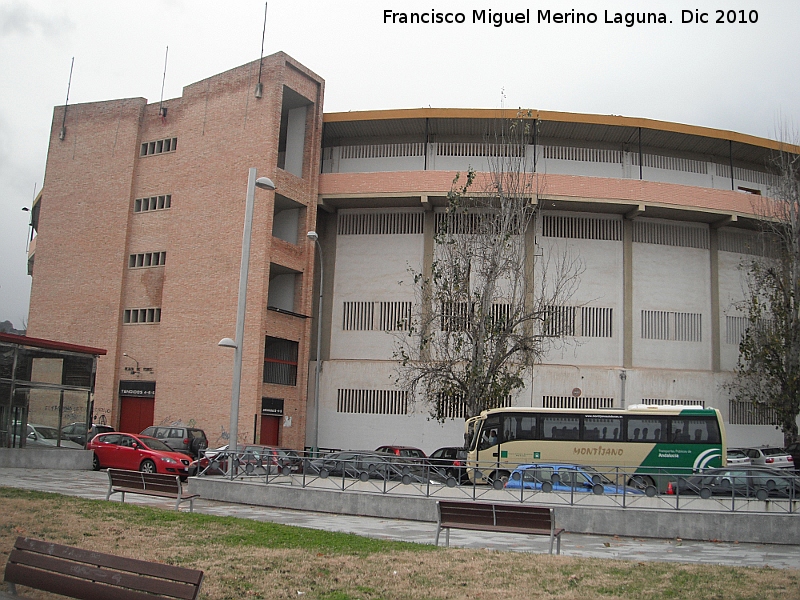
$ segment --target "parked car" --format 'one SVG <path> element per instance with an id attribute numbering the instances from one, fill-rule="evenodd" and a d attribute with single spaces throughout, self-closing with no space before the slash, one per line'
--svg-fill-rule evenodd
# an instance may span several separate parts
<path id="1" fill-rule="evenodd" d="M 785 448 L 786 452 L 792 456 L 794 468 L 797 473 L 800 473 L 800 442 L 796 441 Z"/>
<path id="2" fill-rule="evenodd" d="M 785 469 L 773 469 L 762 467 L 738 467 L 710 469 L 700 474 L 685 478 L 680 478 L 670 484 L 673 493 L 683 495 L 698 495 L 704 498 L 709 498 L 713 496 L 729 496 L 750 497 L 765 500 L 771 497 L 796 498 L 800 497 L 800 478 L 792 474 Z"/>
<path id="3" fill-rule="evenodd" d="M 303 460 L 298 451 L 265 445 L 247 445 L 241 452 L 239 458 L 240 467 L 247 472 L 252 472 L 259 474 L 282 474 L 303 473 Z"/>
<path id="4" fill-rule="evenodd" d="M 26 447 L 45 447 L 52 448 L 57 446 L 58 438 L 58 428 L 35 424 L 27 424 L 27 430 Z M 83 446 L 62 437 L 60 445 L 61 448 L 82 449 Z"/>
<path id="5" fill-rule="evenodd" d="M 418 460 L 401 457 L 391 454 L 366 451 L 342 451 L 329 454 L 321 458 L 306 462 L 307 473 L 315 474 L 321 477 L 343 477 L 356 478 L 365 481 L 372 479 L 403 481 L 410 483 L 444 483 L 444 478 L 431 471 L 427 465 L 421 464 Z"/>
<path id="6" fill-rule="evenodd" d="M 62 438 L 66 438 L 78 444 L 82 447 L 99 433 L 104 433 L 113 432 L 114 428 L 108 425 L 92 424 L 88 429 L 88 436 L 87 433 L 87 427 L 86 423 L 76 422 L 62 427 Z"/>
<path id="7" fill-rule="evenodd" d="M 462 447 L 444 447 L 436 450 L 428 457 L 428 463 L 434 468 L 446 477 L 454 477 L 458 483 L 462 483 L 468 481 L 468 477 L 466 469 L 467 449 Z"/>
<path id="8" fill-rule="evenodd" d="M 753 466 L 766 466 L 772 468 L 779 468 L 794 469 L 793 457 L 782 448 L 776 447 L 754 447 L 742 449 L 750 459 Z"/>
<path id="9" fill-rule="evenodd" d="M 751 459 L 743 450 L 739 449 L 731 448 L 727 448 L 727 466 L 747 466 L 751 465 Z"/>
<path id="10" fill-rule="evenodd" d="M 93 468 L 97 470 L 106 467 L 141 471 L 151 473 L 159 473 L 180 475 L 184 479 L 190 475 L 190 466 L 193 461 L 186 454 L 175 451 L 167 445 L 159 440 L 148 436 L 115 432 L 98 435 L 87 444 L 87 448 L 93 451 Z"/>
<path id="11" fill-rule="evenodd" d="M 208 441 L 205 433 L 202 429 L 178 426 L 149 426 L 140 434 L 142 435 L 156 438 L 165 443 L 171 448 L 176 451 L 185 453 L 195 458 L 199 457 L 201 452 L 208 447 Z"/>
<path id="12" fill-rule="evenodd" d="M 389 454 L 400 457 L 418 459 L 426 459 L 426 454 L 421 449 L 408 446 L 384 445 L 376 449 L 375 452 L 383 454 Z"/>
<path id="13" fill-rule="evenodd" d="M 644 491 L 621 484 L 616 484 L 606 476 L 591 467 L 568 464 L 543 463 L 522 465 L 514 469 L 504 487 L 508 489 L 518 489 L 522 488 L 547 492 L 577 492 L 601 494 L 620 494 L 643 495 Z"/>

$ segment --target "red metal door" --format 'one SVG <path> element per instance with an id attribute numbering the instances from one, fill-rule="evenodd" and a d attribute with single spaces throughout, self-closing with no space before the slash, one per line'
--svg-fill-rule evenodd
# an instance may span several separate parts
<path id="1" fill-rule="evenodd" d="M 121 402 L 119 431 L 138 434 L 142 432 L 148 426 L 153 425 L 154 415 L 154 398 L 121 397 Z"/>
<path id="2" fill-rule="evenodd" d="M 263 416 L 261 418 L 260 440 L 260 444 L 275 446 L 279 445 L 278 441 L 279 435 L 279 426 L 281 417 Z"/>

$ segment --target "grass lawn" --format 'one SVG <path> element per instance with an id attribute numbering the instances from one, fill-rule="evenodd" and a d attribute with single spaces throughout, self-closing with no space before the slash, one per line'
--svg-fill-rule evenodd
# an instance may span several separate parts
<path id="1" fill-rule="evenodd" d="M 249 520 L 188 513 L 0 487 L 0 555 L 4 565 L 16 537 L 20 535 L 116 554 L 201 569 L 206 573 L 200 598 L 217 600 L 271 598 L 340 600 L 469 598 L 474 599 L 616 599 L 782 599 L 800 599 L 800 571 L 753 568 L 591 559 L 509 552 L 438 548 L 428 545 L 386 541 Z M 33 597 L 48 598 L 45 594 L 28 593 Z"/>

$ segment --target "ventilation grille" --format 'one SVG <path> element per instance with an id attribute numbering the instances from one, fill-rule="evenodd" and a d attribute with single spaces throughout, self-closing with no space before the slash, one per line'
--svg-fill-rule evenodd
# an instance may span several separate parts
<path id="1" fill-rule="evenodd" d="M 702 314 L 661 311 L 641 310 L 641 335 L 643 339 L 699 342 L 702 341 Z"/>
<path id="2" fill-rule="evenodd" d="M 547 306 L 544 311 L 544 319 L 543 335 L 551 337 L 579 336 L 584 337 L 613 337 L 613 308 L 581 306 L 579 311 L 578 307 L 566 306 Z"/>
<path id="3" fill-rule="evenodd" d="M 128 324 L 159 323 L 161 319 L 161 308 L 125 309 L 123 313 L 123 323 Z"/>
<path id="4" fill-rule="evenodd" d="M 459 213 L 453 214 L 444 212 L 440 212 L 435 214 L 435 227 L 437 232 L 441 234 L 475 234 L 483 231 L 487 231 L 491 225 L 490 220 L 497 219 L 496 215 L 483 212 Z"/>
<path id="5" fill-rule="evenodd" d="M 675 405 L 684 406 L 694 406 L 705 407 L 705 402 L 701 400 L 666 399 L 658 398 L 643 398 L 641 403 L 647 405 L 671 406 Z"/>
<path id="6" fill-rule="evenodd" d="M 354 330 L 372 330 L 374 317 L 374 302 L 343 302 L 343 330 L 347 331 Z"/>
<path id="7" fill-rule="evenodd" d="M 337 412 L 343 413 L 402 415 L 408 414 L 408 395 L 406 391 L 396 390 L 349 389 L 337 389 Z"/>
<path id="8" fill-rule="evenodd" d="M 742 254 L 773 257 L 777 257 L 779 247 L 777 241 L 765 235 L 751 232 L 744 232 L 728 230 L 721 230 L 719 233 L 719 250 L 724 251 Z"/>
<path id="9" fill-rule="evenodd" d="M 439 394 L 437 401 L 437 416 L 441 418 L 448 418 L 453 419 L 469 417 L 460 396 L 456 396 L 448 394 Z M 485 409 L 504 408 L 512 406 L 512 399 L 510 395 L 506 395 L 500 402 L 487 402 Z"/>
<path id="10" fill-rule="evenodd" d="M 423 234 L 423 212 L 390 212 L 388 213 L 340 213 L 338 221 L 338 235 L 370 235 Z"/>
<path id="11" fill-rule="evenodd" d="M 140 155 L 142 157 L 150 155 L 172 152 L 176 151 L 177 147 L 177 138 L 167 138 L 165 139 L 147 142 L 141 144 Z"/>
<path id="12" fill-rule="evenodd" d="M 345 159 L 386 158 L 399 157 L 424 156 L 424 143 L 394 143 L 392 144 L 358 145 L 348 146 L 341 146 L 340 157 Z"/>
<path id="13" fill-rule="evenodd" d="M 622 241 L 622 221 L 618 220 L 571 216 L 551 215 L 544 215 L 542 222 L 542 235 L 546 237 Z"/>
<path id="14" fill-rule="evenodd" d="M 733 425 L 775 425 L 778 423 L 776 410 L 766 405 L 743 401 L 729 400 L 729 423 Z"/>
<path id="15" fill-rule="evenodd" d="M 613 398 L 605 397 L 584 397 L 562 396 L 543 396 L 541 405 L 545 408 L 570 409 L 600 409 L 613 408 Z"/>
<path id="16" fill-rule="evenodd" d="M 612 337 L 613 317 L 613 308 L 585 307 L 581 308 L 581 322 L 580 329 L 582 337 Z"/>
<path id="17" fill-rule="evenodd" d="M 171 206 L 171 194 L 156 196 L 145 198 L 138 198 L 134 200 L 134 212 L 143 212 L 157 210 L 169 209 Z"/>
<path id="18" fill-rule="evenodd" d="M 152 252 L 133 254 L 129 255 L 129 268 L 152 267 L 165 265 L 166 258 L 166 254 L 165 250 L 160 252 Z"/>
<path id="19" fill-rule="evenodd" d="M 412 302 L 395 301 L 397 302 L 380 302 L 380 329 L 384 331 L 405 331 L 409 330 L 412 316 Z"/>
<path id="20" fill-rule="evenodd" d="M 587 148 L 567 146 L 552 146 L 546 145 L 542 147 L 544 158 L 549 159 L 577 161 L 583 162 L 606 163 L 614 163 L 621 164 L 623 155 L 622 151 L 618 150 Z"/>
<path id="21" fill-rule="evenodd" d="M 633 221 L 633 242 L 705 249 L 709 249 L 709 241 L 708 230 L 704 228 L 645 221 Z"/>
<path id="22" fill-rule="evenodd" d="M 526 153 L 526 146 L 519 144 L 500 144 L 478 143 L 452 142 L 441 142 L 437 144 L 436 152 L 436 156 L 468 157 L 524 157 Z"/>
<path id="23" fill-rule="evenodd" d="M 776 187 L 779 177 L 771 173 L 751 170 L 738 167 L 734 167 L 734 179 L 763 185 L 767 187 Z M 716 163 L 715 170 L 717 176 L 730 179 L 730 165 Z"/>
<path id="24" fill-rule="evenodd" d="M 748 325 L 748 318 L 740 316 L 726 316 L 726 344 L 738 345 L 746 332 Z"/>
<path id="25" fill-rule="evenodd" d="M 704 161 L 659 155 L 651 154 L 642 154 L 642 166 L 661 169 L 678 171 L 701 174 L 708 174 L 708 163 Z M 639 153 L 631 152 L 632 162 L 633 166 L 639 166 Z"/>
<path id="26" fill-rule="evenodd" d="M 568 306 L 547 306 L 544 310 L 544 320 L 543 335 L 551 337 L 575 336 L 575 323 L 576 307 Z"/>

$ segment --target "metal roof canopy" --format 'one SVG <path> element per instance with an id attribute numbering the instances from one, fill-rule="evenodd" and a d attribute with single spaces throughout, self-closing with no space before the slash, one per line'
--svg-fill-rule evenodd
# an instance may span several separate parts
<path id="1" fill-rule="evenodd" d="M 661 149 L 670 152 L 719 157 L 726 165 L 730 160 L 766 169 L 776 154 L 781 150 L 800 155 L 800 146 L 728 131 L 646 119 L 606 115 L 595 115 L 542 111 L 523 111 L 524 117 L 516 110 L 464 109 L 409 109 L 399 110 L 330 113 L 324 114 L 323 147 L 339 145 L 341 140 L 353 141 L 361 138 L 368 143 L 386 142 L 387 138 L 406 141 L 413 137 L 422 143 L 426 135 L 444 138 L 464 137 L 482 139 L 504 120 L 520 118 L 539 121 L 538 138 L 545 140 L 562 140 L 566 142 L 588 142 L 602 146 L 627 146 L 630 151 L 637 151 L 640 143 L 643 150 Z"/>

